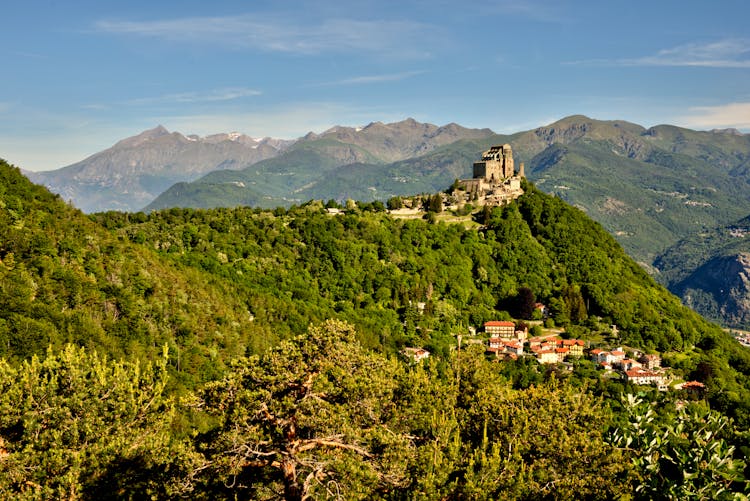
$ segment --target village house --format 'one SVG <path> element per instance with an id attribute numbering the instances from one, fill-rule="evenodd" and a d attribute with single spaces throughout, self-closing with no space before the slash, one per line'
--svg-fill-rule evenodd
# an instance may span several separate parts
<path id="1" fill-rule="evenodd" d="M 528 327 L 524 327 L 523 329 L 516 329 L 515 332 L 515 338 L 522 341 L 526 340 L 528 336 Z"/>
<path id="2" fill-rule="evenodd" d="M 412 362 L 415 363 L 419 362 L 430 357 L 430 352 L 422 348 L 409 347 L 405 347 L 400 352 L 403 356 Z"/>
<path id="3" fill-rule="evenodd" d="M 523 342 L 519 340 L 494 337 L 489 339 L 488 344 L 487 353 L 492 353 L 499 357 L 501 355 L 512 355 L 519 356 L 523 354 Z"/>
<path id="4" fill-rule="evenodd" d="M 688 381 L 678 385 L 675 385 L 675 389 L 679 390 L 683 390 L 690 395 L 700 398 L 704 396 L 706 391 L 706 387 L 703 383 L 696 381 Z"/>
<path id="5" fill-rule="evenodd" d="M 570 350 L 568 348 L 564 347 L 559 347 L 554 349 L 557 356 L 557 361 L 558 363 L 562 363 L 564 361 L 565 357 L 569 355 Z"/>
<path id="6" fill-rule="evenodd" d="M 543 349 L 535 352 L 537 360 L 540 364 L 555 364 L 560 362 L 559 357 L 557 352 L 553 349 Z"/>
<path id="7" fill-rule="evenodd" d="M 562 363 L 567 356 L 579 357 L 583 355 L 584 341 L 576 339 L 571 339 L 565 340 L 553 335 L 548 336 L 534 337 L 529 339 L 529 349 L 536 357 L 540 363 Z M 553 362 L 550 353 L 553 353 L 555 359 Z"/>
<path id="8" fill-rule="evenodd" d="M 590 358 L 595 362 L 599 364 L 604 364 L 608 366 L 613 366 L 619 364 L 623 359 L 624 361 L 626 355 L 622 348 L 616 348 L 615 350 L 607 351 L 600 349 L 594 349 L 589 351 Z"/>
<path id="9" fill-rule="evenodd" d="M 547 306 L 542 303 L 538 302 L 534 304 L 534 309 L 539 311 L 542 317 L 546 319 L 548 314 L 548 311 Z"/>
<path id="10" fill-rule="evenodd" d="M 625 380 L 630 383 L 638 385 L 654 384 L 660 386 L 665 384 L 665 373 L 652 371 L 641 368 L 635 368 L 624 372 Z"/>
<path id="11" fill-rule="evenodd" d="M 640 362 L 627 358 L 622 360 L 614 363 L 613 366 L 617 369 L 623 371 L 623 372 L 642 367 L 642 365 Z"/>
<path id="12" fill-rule="evenodd" d="M 651 370 L 656 369 L 661 367 L 661 357 L 657 354 L 643 354 L 638 360 L 646 369 Z"/>
<path id="13" fill-rule="evenodd" d="M 567 348 L 570 356 L 579 357 L 583 356 L 583 352 L 585 344 L 584 340 L 574 339 L 566 339 L 562 341 L 562 347 Z"/>
<path id="14" fill-rule="evenodd" d="M 561 340 L 560 338 L 554 335 L 543 336 L 533 337 L 528 340 L 530 349 L 538 348 L 543 349 L 552 349 L 556 348 Z"/>
<path id="15" fill-rule="evenodd" d="M 484 329 L 486 334 L 492 337 L 497 337 L 509 339 L 515 337 L 516 326 L 514 322 L 508 321 L 489 321 L 484 323 Z"/>

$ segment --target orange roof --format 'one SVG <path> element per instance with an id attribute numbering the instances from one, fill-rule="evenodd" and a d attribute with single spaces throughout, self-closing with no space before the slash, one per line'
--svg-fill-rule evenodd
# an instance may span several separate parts
<path id="1" fill-rule="evenodd" d="M 562 341 L 563 345 L 569 345 L 567 346 L 578 345 L 582 346 L 585 344 L 582 340 L 574 339 L 568 339 Z"/>
<path id="2" fill-rule="evenodd" d="M 513 322 L 507 321 L 489 321 L 484 323 L 485 328 L 486 327 L 490 326 L 491 327 L 497 326 L 510 327 L 514 327 L 515 329 L 515 325 Z"/>
<path id="3" fill-rule="evenodd" d="M 685 388 L 705 388 L 705 384 L 702 383 L 697 381 L 690 381 L 683 383 L 682 387 Z"/>

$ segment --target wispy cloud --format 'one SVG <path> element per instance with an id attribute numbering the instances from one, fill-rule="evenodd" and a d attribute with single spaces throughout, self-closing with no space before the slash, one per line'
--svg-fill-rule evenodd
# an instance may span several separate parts
<path id="1" fill-rule="evenodd" d="M 122 21 L 100 20 L 95 25 L 95 30 L 106 33 L 158 38 L 175 42 L 210 44 L 236 49 L 245 49 L 310 55 L 326 52 L 362 51 L 374 53 L 392 53 L 410 57 L 429 55 L 430 44 L 440 38 L 433 35 L 434 28 L 426 24 L 410 21 L 335 19 L 328 19 L 317 22 L 309 19 L 295 19 L 289 16 L 257 15 L 246 15 L 215 17 L 194 17 L 152 21 Z"/>
<path id="2" fill-rule="evenodd" d="M 694 107 L 689 110 L 690 114 L 675 119 L 678 123 L 687 127 L 703 129 L 708 128 L 735 128 L 739 129 L 750 130 L 750 102 L 737 102 L 716 106 Z"/>
<path id="3" fill-rule="evenodd" d="M 257 96 L 262 93 L 257 90 L 245 88 L 224 88 L 202 93 L 198 92 L 189 92 L 168 94 L 160 96 L 139 98 L 130 100 L 125 104 L 136 105 L 147 105 L 163 103 L 192 103 L 213 102 L 228 101 L 251 96 Z"/>
<path id="4" fill-rule="evenodd" d="M 610 59 L 599 59 L 572 61 L 567 64 L 575 65 L 629 66 L 695 67 L 720 68 L 750 68 L 750 39 L 735 39 L 722 40 L 710 43 L 690 43 L 671 48 L 659 50 L 654 54 L 636 58 Z"/>
<path id="5" fill-rule="evenodd" d="M 423 71 L 406 71 L 408 72 L 361 76 L 349 78 L 318 84 L 318 86 L 330 86 L 361 85 L 383 83 L 400 81 L 426 73 Z"/>
<path id="6" fill-rule="evenodd" d="M 750 68 L 750 39 L 729 39 L 706 44 L 688 44 L 669 49 L 660 50 L 654 55 L 632 60 L 632 65 L 665 66 L 682 66 L 728 68 Z"/>

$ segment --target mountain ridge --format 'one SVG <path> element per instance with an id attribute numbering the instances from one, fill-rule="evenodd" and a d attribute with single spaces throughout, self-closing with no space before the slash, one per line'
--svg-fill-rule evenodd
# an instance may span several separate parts
<path id="1" fill-rule="evenodd" d="M 186 136 L 178 132 L 170 132 L 160 125 L 119 141 L 110 148 L 94 154 L 81 161 L 53 171 L 25 172 L 31 180 L 47 187 L 86 212 L 106 210 L 136 210 L 146 204 L 163 191 L 176 182 L 193 180 L 211 171 L 218 169 L 240 168 L 266 158 L 270 158 L 292 143 L 272 138 L 254 139 L 245 135 L 217 134 L 204 137 Z"/>

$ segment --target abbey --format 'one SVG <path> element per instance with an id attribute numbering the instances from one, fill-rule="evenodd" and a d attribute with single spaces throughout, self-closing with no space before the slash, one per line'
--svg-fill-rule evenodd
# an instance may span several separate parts
<path id="1" fill-rule="evenodd" d="M 502 205 L 511 201 L 523 194 L 521 186 L 521 178 L 525 177 L 524 164 L 520 163 L 518 172 L 515 170 L 512 149 L 510 144 L 493 146 L 482 154 L 481 160 L 473 164 L 473 178 L 459 180 L 459 191 L 463 191 L 465 200 L 484 205 Z"/>

